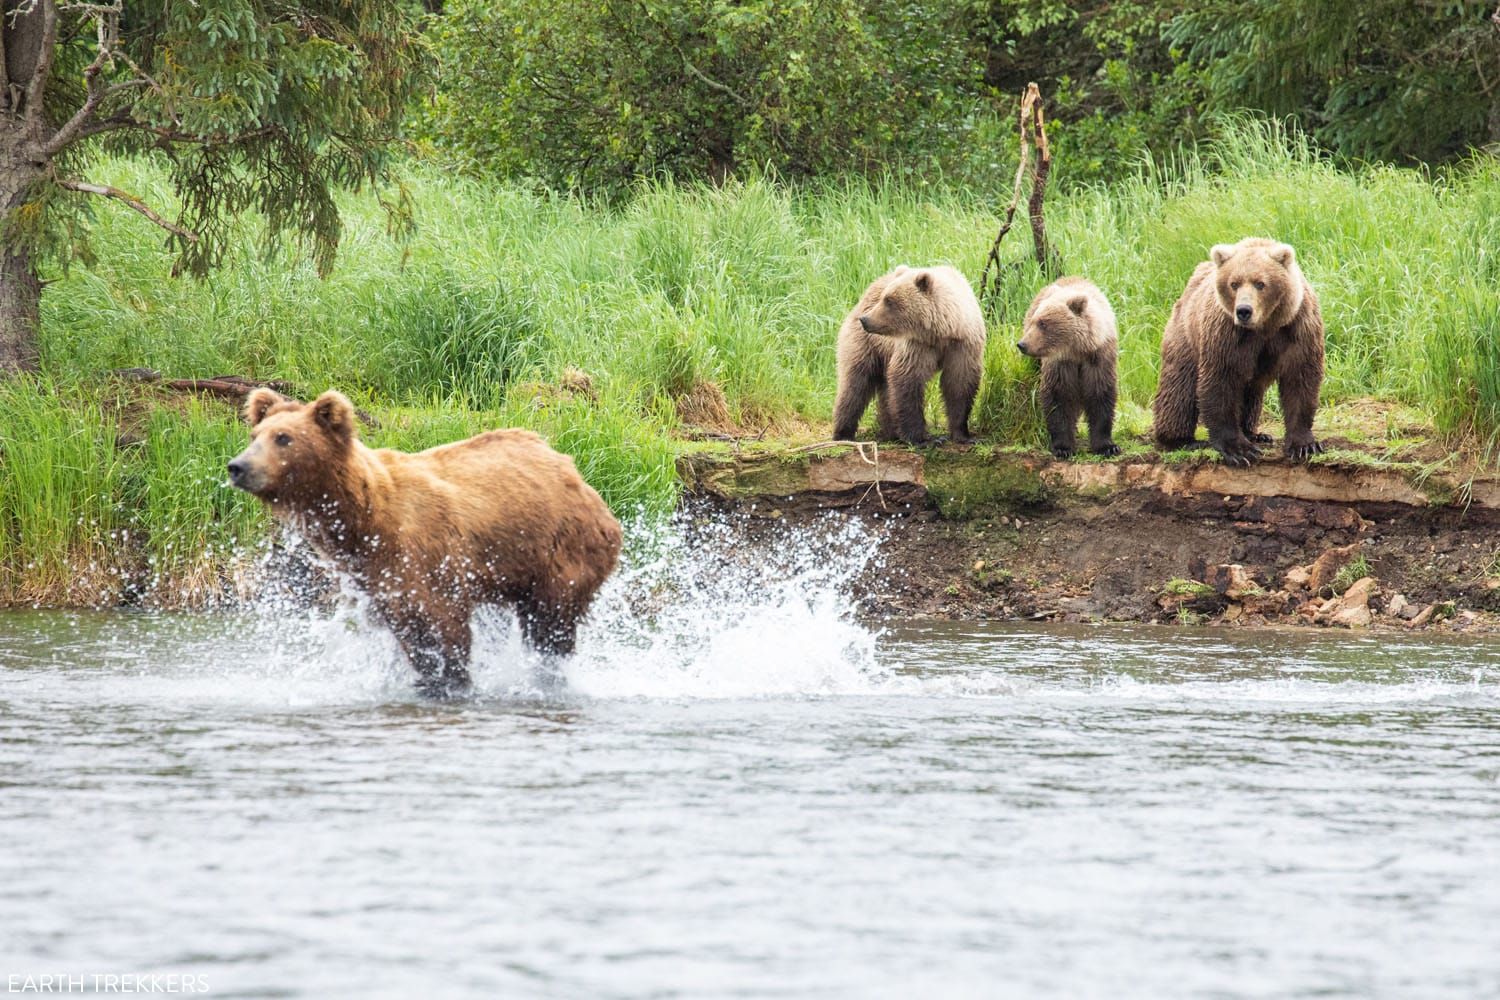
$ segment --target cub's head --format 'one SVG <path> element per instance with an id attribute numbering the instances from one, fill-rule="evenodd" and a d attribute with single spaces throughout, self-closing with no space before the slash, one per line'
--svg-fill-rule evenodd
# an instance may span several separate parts
<path id="1" fill-rule="evenodd" d="M 1017 346 L 1021 353 L 1038 359 L 1083 360 L 1105 347 L 1116 338 L 1116 324 L 1112 311 L 1102 296 L 1092 296 L 1080 285 L 1059 284 L 1045 289 L 1034 301 L 1023 322 L 1023 335 Z"/>
<path id="2" fill-rule="evenodd" d="M 327 391 L 308 405 L 287 399 L 268 389 L 258 388 L 247 397 L 244 414 L 250 429 L 250 445 L 227 465 L 231 484 L 270 502 L 303 496 L 316 497 L 324 493 L 331 478 L 342 467 L 356 437 L 354 409 L 346 397 L 336 391 Z"/>
<path id="3" fill-rule="evenodd" d="M 930 271 L 909 268 L 902 265 L 893 270 L 878 300 L 857 318 L 862 328 L 868 333 L 885 336 L 900 336 L 925 328 L 935 307 L 934 293 L 936 284 Z"/>
<path id="4" fill-rule="evenodd" d="M 1302 306 L 1304 280 L 1291 246 L 1267 239 L 1247 238 L 1234 245 L 1222 244 L 1213 247 L 1210 254 L 1215 270 L 1215 285 L 1220 305 L 1238 328 L 1250 330 L 1282 325 L 1290 321 Z"/>

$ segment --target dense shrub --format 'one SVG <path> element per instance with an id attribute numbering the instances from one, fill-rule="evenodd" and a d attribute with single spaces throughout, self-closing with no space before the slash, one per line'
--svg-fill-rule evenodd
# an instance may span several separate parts
<path id="1" fill-rule="evenodd" d="M 427 127 L 433 140 L 457 153 L 477 172 L 535 179 L 556 189 L 615 190 L 641 176 L 667 175 L 684 179 L 719 179 L 736 170 L 769 168 L 785 176 L 912 168 L 913 160 L 943 160 L 961 152 L 981 110 L 979 42 L 966 27 L 970 9 L 955 0 L 887 4 L 867 0 L 756 0 L 740 3 L 662 0 L 599 3 L 568 0 L 541 6 L 517 0 L 458 0 L 433 25 L 441 72 Z"/>

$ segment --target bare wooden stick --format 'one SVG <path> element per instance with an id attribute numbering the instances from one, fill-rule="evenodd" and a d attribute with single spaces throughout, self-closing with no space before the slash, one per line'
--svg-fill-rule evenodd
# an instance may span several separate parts
<path id="1" fill-rule="evenodd" d="M 1012 198 L 1000 227 L 990 249 L 981 277 L 980 288 L 981 298 L 990 294 L 990 279 L 991 267 L 995 267 L 995 285 L 998 290 L 1000 263 L 998 253 L 1000 243 L 1011 228 L 1020 199 L 1029 161 L 1030 147 L 1027 140 L 1027 125 L 1035 102 L 1040 99 L 1039 90 L 1035 83 L 1029 84 L 1021 100 L 1017 125 L 1019 144 L 1019 156 Z"/>
<path id="2" fill-rule="evenodd" d="M 1002 267 L 999 256 L 1000 243 L 1012 227 L 1027 173 L 1030 167 L 1033 183 L 1028 210 L 1032 230 L 1034 256 L 1044 273 L 1050 274 L 1060 269 L 1056 256 L 1046 238 L 1043 205 L 1045 188 L 1051 165 L 1050 146 L 1046 138 L 1043 106 L 1037 84 L 1029 83 L 1021 99 L 1017 124 L 1019 154 L 1012 198 L 987 256 L 979 287 L 981 299 L 998 292 Z M 1032 167 L 1031 154 L 1033 146 L 1037 152 L 1036 165 Z"/>
<path id="3" fill-rule="evenodd" d="M 162 228 L 190 242 L 197 242 L 198 235 L 167 220 L 135 196 L 115 187 L 67 178 L 58 178 L 56 182 L 59 187 L 69 190 L 106 197 L 120 201 Z"/>
<path id="4" fill-rule="evenodd" d="M 1037 145 L 1038 157 L 1033 178 L 1033 188 L 1029 204 L 1029 212 L 1033 236 L 1034 252 L 1039 266 L 1047 277 L 1051 277 L 1054 272 L 1060 269 L 1047 240 L 1043 212 L 1043 199 L 1051 164 L 1051 154 L 1045 131 L 1044 108 L 1039 99 L 1034 105 L 1032 127 L 1033 139 Z"/>

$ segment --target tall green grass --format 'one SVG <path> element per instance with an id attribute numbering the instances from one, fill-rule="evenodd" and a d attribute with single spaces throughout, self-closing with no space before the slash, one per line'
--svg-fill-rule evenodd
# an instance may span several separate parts
<path id="1" fill-rule="evenodd" d="M 374 198 L 349 198 L 339 266 L 325 282 L 291 251 L 261 256 L 247 220 L 245 249 L 206 282 L 173 279 L 158 234 L 130 211 L 99 204 L 92 234 L 98 263 L 59 275 L 44 297 L 43 380 L 0 387 L 0 600 L 19 593 L 16 581 L 59 571 L 80 553 L 111 552 L 119 531 L 132 530 L 164 572 L 181 573 L 196 553 L 258 535 L 264 515 L 218 483 L 219 468 L 244 438 L 229 406 L 213 401 L 161 410 L 148 419 L 144 445 L 117 446 L 118 413 L 97 394 L 109 369 L 147 365 L 175 378 L 229 373 L 290 380 L 306 396 L 337 386 L 383 421 L 370 442 L 417 448 L 503 424 L 533 426 L 570 454 L 616 509 L 664 509 L 675 500 L 672 435 L 684 429 L 677 403 L 703 381 L 717 384 L 742 428 L 815 437 L 825 434 L 834 386 L 833 342 L 840 319 L 869 281 L 897 263 L 951 262 L 976 281 L 1006 192 L 859 181 L 788 186 L 763 178 L 719 188 L 651 184 L 613 208 L 513 187 L 482 185 L 415 164 L 409 178 L 420 228 L 407 246 L 391 242 Z M 1121 324 L 1121 428 L 1145 430 L 1163 325 L 1188 276 L 1212 244 L 1262 234 L 1290 241 L 1321 298 L 1329 335 L 1325 401 L 1377 395 L 1423 410 L 1441 430 L 1495 442 L 1500 419 L 1500 170 L 1492 160 L 1439 175 L 1384 167 L 1342 169 L 1272 123 L 1228 122 L 1215 145 L 1150 166 L 1113 186 L 1052 193 L 1047 225 L 1067 271 L 1092 277 L 1111 299 Z M 1015 230 L 1001 250 L 1009 266 L 990 312 L 990 341 L 976 427 L 999 443 L 1040 443 L 1033 368 L 1014 348 L 1021 314 L 1045 279 L 1029 260 L 1029 234 Z M 142 161 L 113 160 L 96 172 L 160 205 L 172 202 L 161 171 Z M 568 368 L 588 373 L 594 398 L 556 388 Z"/>

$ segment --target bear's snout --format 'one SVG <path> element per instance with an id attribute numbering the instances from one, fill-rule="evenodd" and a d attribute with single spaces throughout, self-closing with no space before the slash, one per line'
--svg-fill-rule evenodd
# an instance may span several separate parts
<path id="1" fill-rule="evenodd" d="M 1238 305 L 1235 310 L 1235 315 L 1237 322 L 1243 325 L 1249 324 L 1253 316 L 1253 308 L 1248 305 Z"/>
<path id="2" fill-rule="evenodd" d="M 1030 356 L 1032 352 L 1031 351 L 1026 344 L 1024 340 L 1017 342 L 1016 346 L 1019 351 L 1024 355 Z"/>
<path id="3" fill-rule="evenodd" d="M 231 486 L 253 494 L 258 492 L 264 485 L 263 477 L 256 474 L 256 468 L 254 464 L 247 456 L 248 450 L 228 462 L 227 469 Z"/>
<path id="4" fill-rule="evenodd" d="M 858 317 L 858 321 L 862 329 L 866 332 L 871 332 L 871 325 L 867 314 L 863 314 Z"/>

